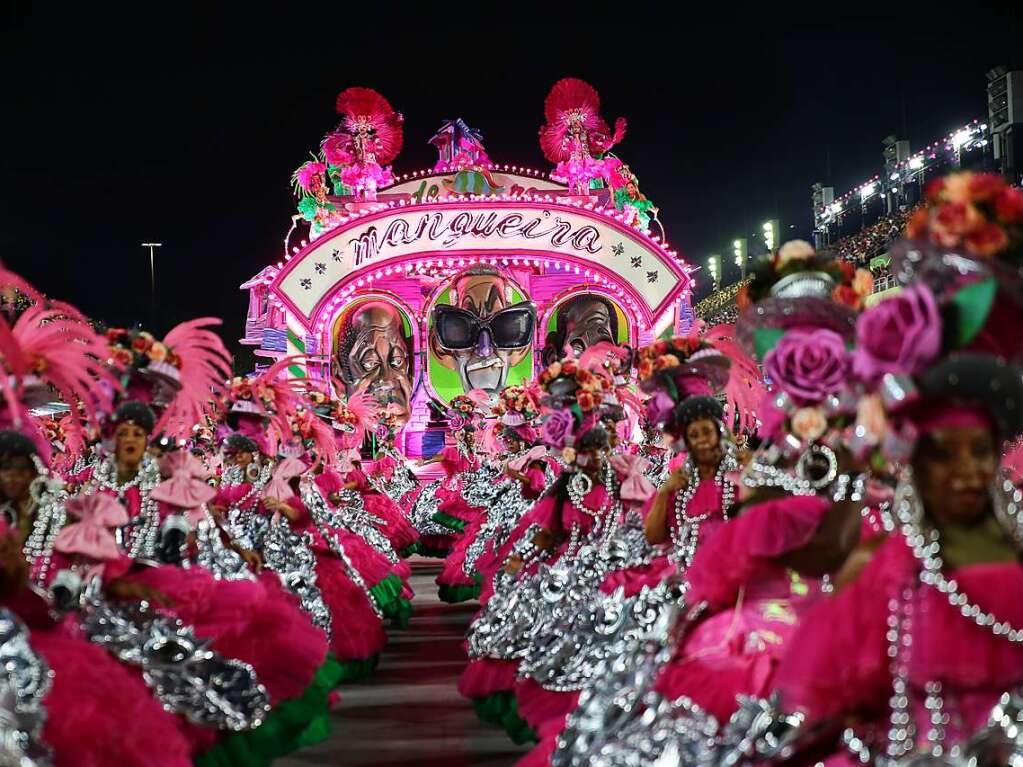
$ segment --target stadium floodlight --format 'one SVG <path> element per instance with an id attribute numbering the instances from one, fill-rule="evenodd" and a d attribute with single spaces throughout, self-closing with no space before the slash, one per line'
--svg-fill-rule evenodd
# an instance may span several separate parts
<path id="1" fill-rule="evenodd" d="M 959 149 L 970 141 L 973 135 L 971 130 L 967 128 L 963 128 L 954 134 L 951 139 L 951 143 L 954 149 L 958 150 Z"/>
<path id="2" fill-rule="evenodd" d="M 745 278 L 747 255 L 747 240 L 744 238 L 738 238 L 733 241 L 733 248 L 734 262 L 740 269 L 743 280 Z"/>
<path id="3" fill-rule="evenodd" d="M 843 208 L 841 202 L 836 201 L 830 206 L 829 206 L 828 210 L 832 216 L 836 216 L 841 213 Z"/>
<path id="4" fill-rule="evenodd" d="M 889 177 L 891 181 L 895 181 L 899 179 L 899 175 L 897 172 L 893 172 Z"/>
<path id="5" fill-rule="evenodd" d="M 712 277 L 715 287 L 720 284 L 721 272 L 721 258 L 717 255 L 711 255 L 708 260 L 708 270 Z"/>
<path id="6" fill-rule="evenodd" d="M 763 233 L 763 241 L 766 248 L 770 253 L 777 247 L 780 230 L 780 224 L 778 220 L 773 219 L 763 223 L 762 227 Z"/>
<path id="7" fill-rule="evenodd" d="M 860 197 L 861 201 L 865 200 L 874 194 L 876 186 L 873 182 L 867 184 L 860 188 Z"/>
<path id="8" fill-rule="evenodd" d="M 918 170 L 922 168 L 924 164 L 923 156 L 917 156 L 910 159 L 908 164 L 911 170 Z"/>

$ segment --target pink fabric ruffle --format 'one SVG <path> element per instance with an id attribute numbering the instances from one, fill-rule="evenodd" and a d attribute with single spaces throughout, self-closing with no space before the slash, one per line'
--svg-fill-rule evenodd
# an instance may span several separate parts
<path id="1" fill-rule="evenodd" d="M 901 535 L 884 542 L 856 581 L 831 599 L 821 600 L 805 617 L 778 672 L 777 683 L 787 707 L 803 709 L 814 720 L 856 710 L 884 709 L 891 689 L 886 633 L 890 599 L 899 597 L 906 585 L 915 583 L 917 566 Z M 942 682 L 947 694 L 978 701 L 962 713 L 983 717 L 1000 693 L 1023 681 L 1023 648 L 995 635 L 961 616 L 935 588 L 919 587 L 913 610 L 912 650 L 909 661 L 909 677 L 917 686 L 933 680 Z M 949 573 L 972 602 L 1013 625 L 1023 625 L 1023 566 L 1015 562 L 971 565 Z"/>
<path id="2" fill-rule="evenodd" d="M 706 599 L 714 610 L 734 605 L 740 589 L 758 573 L 772 573 L 778 568 L 771 560 L 806 545 L 812 540 L 825 514 L 831 505 L 829 500 L 810 495 L 768 501 L 751 506 L 739 517 L 722 526 L 715 534 L 707 536 L 701 543 L 687 574 L 690 584 L 690 596 L 693 604 Z"/>
<path id="3" fill-rule="evenodd" d="M 566 717 L 578 706 L 579 692 L 557 692 L 546 690 L 533 679 L 518 680 L 514 691 L 516 696 L 518 713 L 538 735 L 541 739 L 558 734 L 564 727 Z"/>
<path id="4" fill-rule="evenodd" d="M 216 580 L 206 570 L 159 567 L 143 569 L 126 577 L 157 589 L 172 600 L 171 611 L 184 622 L 194 627 L 197 636 L 212 639 L 212 647 L 224 655 L 250 663 L 269 692 L 274 703 L 301 695 L 326 657 L 327 645 L 325 634 L 311 624 L 292 595 L 284 592 L 276 575 L 264 572 L 256 582 Z"/>
<path id="5" fill-rule="evenodd" d="M 33 630 L 30 642 L 54 672 L 52 687 L 45 700 L 47 716 L 42 738 L 54 751 L 56 767 L 107 767 L 114 764 L 126 767 L 188 767 L 192 764 L 193 748 L 183 730 L 184 722 L 163 710 L 140 676 L 114 660 L 105 650 L 84 640 L 66 637 L 51 631 Z"/>
<path id="6" fill-rule="evenodd" d="M 340 661 L 367 659 L 379 653 L 386 644 L 386 637 L 381 619 L 376 615 L 366 594 L 349 577 L 342 562 L 333 556 L 317 556 L 317 585 L 321 592 L 324 600 L 333 617 L 330 648 Z"/>
<path id="7" fill-rule="evenodd" d="M 511 692 L 515 687 L 518 665 L 518 661 L 503 660 L 484 658 L 470 661 L 459 680 L 458 689 L 461 695 L 469 699 L 482 698 L 500 692 Z"/>

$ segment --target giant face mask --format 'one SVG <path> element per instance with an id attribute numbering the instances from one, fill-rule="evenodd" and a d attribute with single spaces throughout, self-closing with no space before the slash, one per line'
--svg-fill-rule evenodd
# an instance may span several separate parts
<path id="1" fill-rule="evenodd" d="M 344 385 L 347 397 L 357 393 L 369 393 L 383 406 L 388 407 L 402 425 L 408 420 L 412 386 L 412 361 L 409 342 L 405 335 L 401 315 L 395 307 L 383 301 L 369 301 L 359 305 L 343 320 L 334 344 L 334 369 Z"/>
<path id="2" fill-rule="evenodd" d="M 602 298 L 592 295 L 581 295 L 570 299 L 560 307 L 555 331 L 549 335 L 543 352 L 544 362 L 549 365 L 564 356 L 567 350 L 577 357 L 590 347 L 601 342 L 617 343 L 617 316 L 609 302 Z"/>
<path id="3" fill-rule="evenodd" d="M 535 325 L 535 307 L 529 302 L 512 303 L 512 289 L 507 280 L 499 273 L 493 270 L 483 268 L 471 270 L 457 277 L 452 285 L 454 304 L 435 306 L 432 312 L 431 347 L 435 356 L 444 366 L 457 372 L 465 392 L 478 388 L 494 394 L 506 386 L 509 370 L 524 359 L 529 351 Z"/>

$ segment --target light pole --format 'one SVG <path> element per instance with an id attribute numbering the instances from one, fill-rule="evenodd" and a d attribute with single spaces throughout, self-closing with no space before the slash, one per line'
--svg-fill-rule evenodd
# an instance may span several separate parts
<path id="1" fill-rule="evenodd" d="M 708 269 L 711 275 L 714 285 L 715 291 L 718 287 L 721 279 L 721 258 L 717 255 L 711 255 L 708 260 Z"/>
<path id="2" fill-rule="evenodd" d="M 145 242 L 140 245 L 149 249 L 150 261 L 151 283 L 151 317 L 150 321 L 153 326 L 155 332 L 156 312 L 155 307 L 156 303 L 155 284 L 155 249 L 163 246 L 162 243 L 152 242 Z"/>
<path id="3" fill-rule="evenodd" d="M 733 252 L 735 265 L 740 268 L 741 274 L 741 279 L 744 280 L 746 275 L 747 249 L 747 240 L 743 238 L 733 240 Z"/>

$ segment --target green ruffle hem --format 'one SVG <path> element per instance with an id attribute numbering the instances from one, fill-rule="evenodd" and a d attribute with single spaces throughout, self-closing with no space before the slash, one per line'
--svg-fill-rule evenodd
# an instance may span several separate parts
<path id="1" fill-rule="evenodd" d="M 343 667 L 332 655 L 328 655 L 310 684 L 299 698 L 283 701 L 271 710 L 263 724 L 253 730 L 228 734 L 221 738 L 211 749 L 194 760 L 195 767 L 262 767 L 298 749 L 321 742 L 329 736 L 331 731 L 328 695 L 342 681 Z"/>
<path id="2" fill-rule="evenodd" d="M 406 629 L 413 611 L 411 603 L 408 599 L 402 596 L 403 586 L 401 579 L 393 573 L 369 589 L 371 595 L 377 606 L 386 618 L 390 619 L 393 626 Z"/>
<path id="3" fill-rule="evenodd" d="M 513 693 L 509 691 L 504 691 L 480 698 L 473 699 L 473 706 L 478 716 L 482 721 L 504 728 L 514 743 L 519 744 L 534 743 L 539 741 L 538 736 L 518 714 L 517 707 L 517 702 Z"/>

